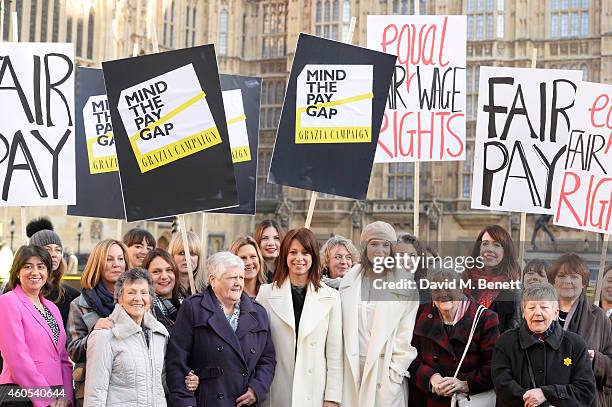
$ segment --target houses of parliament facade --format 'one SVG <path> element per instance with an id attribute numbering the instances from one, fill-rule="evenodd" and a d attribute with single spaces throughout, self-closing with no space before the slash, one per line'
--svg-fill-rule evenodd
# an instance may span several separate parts
<path id="1" fill-rule="evenodd" d="M 421 14 L 467 14 L 467 63 L 466 76 L 467 160 L 459 162 L 420 163 L 420 238 L 427 241 L 472 241 L 485 224 L 496 223 L 509 229 L 515 239 L 519 237 L 520 213 L 471 210 L 470 205 L 479 66 L 529 67 L 533 48 L 538 48 L 538 68 L 574 69 L 583 71 L 583 80 L 612 84 L 612 2 L 604 0 L 208 0 L 0 0 L 2 15 L 1 34 L 4 41 L 12 40 L 11 12 L 17 12 L 19 42 L 74 42 L 77 65 L 99 67 L 102 60 L 130 57 L 135 43 L 142 53 L 153 53 L 152 38 L 156 34 L 161 51 L 214 43 L 221 73 L 263 77 L 260 121 L 256 217 L 209 214 L 207 218 L 208 250 L 212 252 L 226 247 L 238 235 L 251 233 L 256 223 L 263 218 L 276 218 L 286 229 L 304 226 L 311 192 L 268 184 L 266 180 L 288 77 L 298 36 L 302 32 L 345 41 L 351 17 L 357 18 L 352 44 L 366 46 L 366 15 L 412 14 L 418 1 Z M 358 242 L 362 226 L 377 219 L 389 222 L 398 230 L 413 231 L 414 168 L 412 163 L 374 164 L 367 200 L 363 202 L 319 193 L 311 228 L 322 241 L 332 234 L 341 234 Z M 51 217 L 66 246 L 77 247 L 77 224 L 83 225 L 79 240 L 81 251 L 87 253 L 100 239 L 116 237 L 134 226 L 146 227 L 162 239 L 169 239 L 171 225 L 154 223 L 119 224 L 113 220 L 65 216 L 65 207 L 26 208 L 27 219 L 45 214 Z M 2 238 L 7 243 L 11 233 L 17 245 L 23 241 L 20 209 L 2 207 L 1 212 Z M 579 240 L 597 245 L 600 239 L 595 234 L 552 227 L 558 238 Z M 199 232 L 202 220 L 201 215 L 188 215 L 185 227 Z M 528 239 L 538 216 L 527 216 L 527 235 Z M 206 176 L 195 175 L 192 182 L 205 182 Z M 158 186 L 150 195 L 163 194 L 163 186 Z"/>

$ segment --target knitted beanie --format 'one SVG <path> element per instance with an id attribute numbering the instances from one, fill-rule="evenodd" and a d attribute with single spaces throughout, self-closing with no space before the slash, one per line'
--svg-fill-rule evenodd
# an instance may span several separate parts
<path id="1" fill-rule="evenodd" d="M 45 246 L 50 244 L 54 244 L 59 246 L 63 246 L 61 240 L 58 234 L 54 231 L 44 229 L 46 230 L 41 230 L 35 233 L 30 239 L 30 244 L 38 246 Z"/>
<path id="2" fill-rule="evenodd" d="M 395 243 L 397 239 L 396 233 L 393 227 L 389 224 L 385 222 L 380 221 L 376 221 L 367 225 L 363 230 L 360 238 L 361 246 L 364 247 L 370 241 L 375 239 L 379 240 L 383 240 Z"/>

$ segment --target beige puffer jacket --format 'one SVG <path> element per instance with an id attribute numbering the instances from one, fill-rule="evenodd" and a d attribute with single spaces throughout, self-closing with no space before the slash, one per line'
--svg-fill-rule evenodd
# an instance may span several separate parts
<path id="1" fill-rule="evenodd" d="M 117 304 L 113 312 L 110 316 L 116 325 L 110 330 L 95 330 L 90 333 L 87 343 L 87 367 L 84 407 L 110 406 L 133 407 L 167 407 L 162 383 L 165 379 L 164 360 L 169 331 L 149 313 L 144 316 L 143 327 L 148 328 L 149 344 L 148 348 L 143 329 L 134 322 L 121 305 Z"/>

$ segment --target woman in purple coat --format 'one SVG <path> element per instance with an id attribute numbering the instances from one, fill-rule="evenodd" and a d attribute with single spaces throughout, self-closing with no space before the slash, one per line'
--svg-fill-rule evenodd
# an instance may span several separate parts
<path id="1" fill-rule="evenodd" d="M 263 307 L 249 298 L 244 291 L 244 263 L 240 258 L 230 252 L 220 252 L 211 256 L 207 262 L 210 284 L 203 293 L 194 295 L 183 301 L 169 340 L 166 356 L 166 378 L 170 393 L 170 404 L 177 407 L 196 406 L 236 407 L 260 405 L 267 397 L 274 374 L 276 361 L 267 314 Z M 199 387 L 194 395 L 184 386 L 185 376 L 192 370 L 200 377 Z"/>

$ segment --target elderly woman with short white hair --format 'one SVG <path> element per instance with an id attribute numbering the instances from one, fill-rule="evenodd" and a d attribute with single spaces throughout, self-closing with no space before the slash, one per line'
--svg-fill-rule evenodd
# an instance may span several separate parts
<path id="1" fill-rule="evenodd" d="M 266 399 L 274 374 L 276 361 L 267 314 L 263 307 L 251 299 L 244 291 L 244 263 L 239 257 L 229 252 L 219 252 L 209 258 L 206 265 L 209 275 L 209 284 L 203 293 L 191 296 L 183 302 L 170 337 L 166 361 L 167 379 L 171 404 L 179 406 L 209 406 L 226 407 L 257 406 Z M 199 376 L 201 384 L 194 395 L 181 386 L 187 373 L 192 370 Z"/>
<path id="2" fill-rule="evenodd" d="M 123 272 L 115 284 L 115 299 L 117 303 L 113 312 L 109 316 L 114 323 L 113 329 L 92 330 L 87 341 L 87 371 L 85 385 L 84 406 L 121 405 L 127 407 L 166 407 L 166 402 L 162 380 L 168 331 L 150 312 L 154 291 L 150 274 L 145 269 L 135 268 Z"/>

